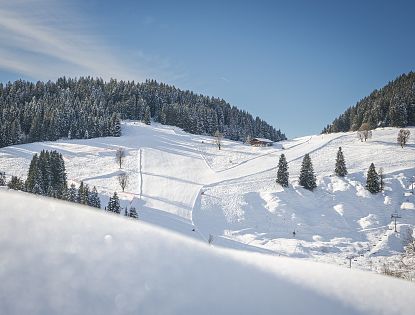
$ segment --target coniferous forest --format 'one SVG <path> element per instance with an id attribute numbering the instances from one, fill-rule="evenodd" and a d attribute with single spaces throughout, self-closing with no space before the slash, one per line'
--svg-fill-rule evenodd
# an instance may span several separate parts
<path id="1" fill-rule="evenodd" d="M 217 130 L 231 140 L 244 140 L 248 137 L 263 137 L 275 141 L 286 139 L 285 135 L 258 117 L 254 118 L 248 113 L 233 106 L 221 99 L 196 94 L 190 91 L 183 91 L 172 86 L 150 80 L 140 83 L 111 80 L 107 82 L 89 77 L 73 79 L 63 77 L 54 82 L 40 82 L 34 83 L 20 80 L 4 85 L 0 83 L 0 147 L 15 144 L 66 138 L 84 139 L 105 136 L 121 136 L 120 119 L 140 120 L 148 124 L 153 120 L 161 123 L 180 127 L 189 133 L 213 135 Z"/>
<path id="2" fill-rule="evenodd" d="M 360 101 L 354 106 L 350 107 L 330 124 L 323 129 L 322 133 L 343 132 L 359 130 L 363 123 L 367 123 L 370 129 L 381 127 L 403 127 L 415 125 L 415 72 L 410 72 L 407 74 L 403 74 L 379 90 L 374 90 L 371 94 Z"/>

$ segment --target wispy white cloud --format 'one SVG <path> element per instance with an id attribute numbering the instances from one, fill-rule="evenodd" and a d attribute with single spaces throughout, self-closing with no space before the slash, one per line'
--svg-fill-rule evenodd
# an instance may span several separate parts
<path id="1" fill-rule="evenodd" d="M 141 52 L 137 54 L 121 55 L 120 51 L 112 47 L 89 25 L 88 20 L 67 4 L 65 5 L 62 1 L 44 0 L 12 0 L 0 0 L 0 68 L 37 79 L 54 79 L 60 76 L 76 76 L 85 75 L 98 76 L 107 79 L 111 77 L 136 81 L 155 76 L 168 77 L 170 69 L 166 71 L 166 61 L 160 58 L 150 58 Z M 156 73 L 159 70 L 165 73 Z"/>

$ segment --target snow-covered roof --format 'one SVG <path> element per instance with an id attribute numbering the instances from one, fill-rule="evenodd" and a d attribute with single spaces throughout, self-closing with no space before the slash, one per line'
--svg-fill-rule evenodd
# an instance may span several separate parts
<path id="1" fill-rule="evenodd" d="M 262 142 L 271 143 L 275 142 L 265 138 L 259 138 L 255 137 L 255 138 L 250 139 L 253 140 L 257 140 Z"/>

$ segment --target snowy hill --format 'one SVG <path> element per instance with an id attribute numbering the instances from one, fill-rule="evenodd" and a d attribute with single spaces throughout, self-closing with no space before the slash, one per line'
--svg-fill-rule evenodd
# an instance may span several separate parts
<path id="1" fill-rule="evenodd" d="M 311 314 L 412 314 L 415 300 L 414 283 L 365 272 L 294 259 L 239 251 L 220 249 L 136 220 L 129 220 L 83 206 L 20 192 L 14 192 L 0 189 L 0 250 L 1 254 L 0 275 L 0 313 L 9 315 L 94 314 Z"/>
<path id="2" fill-rule="evenodd" d="M 63 154 L 70 182 L 79 183 L 83 181 L 91 186 L 97 186 L 104 206 L 112 192 L 121 190 L 116 178 L 120 171 L 114 157 L 117 147 L 124 147 L 128 152 L 122 169 L 130 175 L 130 182 L 125 193 L 119 193 L 123 205 L 134 205 L 138 209 L 140 220 L 151 223 L 206 242 L 211 234 L 213 238 L 213 245 L 269 253 L 276 255 L 299 257 L 344 265 L 348 264 L 347 257 L 354 257 L 353 267 L 378 270 L 384 262 L 384 257 L 391 257 L 403 250 L 402 240 L 407 229 L 415 224 L 415 198 L 410 193 L 410 178 L 415 175 L 415 147 L 412 140 L 404 149 L 396 144 L 397 128 L 378 129 L 373 131 L 373 137 L 366 142 L 360 142 L 354 133 L 344 133 L 310 136 L 283 142 L 274 147 L 252 147 L 241 143 L 224 140 L 220 152 L 211 137 L 186 134 L 178 128 L 154 124 L 149 126 L 136 122 L 124 122 L 122 126 L 123 136 L 83 140 L 64 140 L 27 144 L 7 147 L 0 150 L 0 170 L 5 170 L 7 174 L 25 176 L 33 154 L 43 149 L 57 150 Z M 302 159 L 305 153 L 310 153 L 319 185 L 312 193 L 298 186 L 298 177 Z M 383 167 L 385 175 L 385 191 L 373 196 L 365 190 L 365 176 L 371 161 L 378 168 Z M 289 163 L 290 187 L 285 190 L 275 183 L 277 162 L 281 153 L 285 154 Z M 349 174 L 344 180 L 332 175 L 336 153 L 339 145 L 343 148 Z M 398 233 L 393 233 L 390 215 L 399 210 Z M 415 128 L 411 128 L 411 134 L 415 136 Z"/>

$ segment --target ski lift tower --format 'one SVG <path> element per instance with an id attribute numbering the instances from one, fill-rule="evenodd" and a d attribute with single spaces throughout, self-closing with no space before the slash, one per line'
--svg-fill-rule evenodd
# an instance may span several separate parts
<path id="1" fill-rule="evenodd" d="M 401 218 L 401 217 L 397 212 L 397 211 L 391 214 L 391 219 L 395 220 L 394 221 L 394 231 L 396 234 L 397 230 L 397 219 Z"/>

